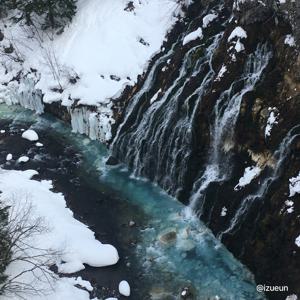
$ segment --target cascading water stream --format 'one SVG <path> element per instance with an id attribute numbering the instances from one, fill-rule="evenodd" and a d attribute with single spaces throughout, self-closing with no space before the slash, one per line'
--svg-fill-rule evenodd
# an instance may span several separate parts
<path id="1" fill-rule="evenodd" d="M 184 55 L 177 77 L 166 91 L 156 88 L 156 76 L 163 66 L 167 65 L 173 53 L 173 48 L 182 47 L 182 35 L 169 52 L 156 61 L 150 71 L 145 82 L 139 92 L 131 99 L 125 114 L 125 119 L 119 129 L 112 145 L 113 156 L 126 163 L 136 176 L 145 176 L 157 183 L 172 195 L 179 195 L 181 188 L 185 185 L 186 175 L 188 171 L 188 164 L 193 148 L 192 142 L 193 138 L 193 131 L 198 109 L 204 94 L 215 74 L 212 65 L 213 54 L 223 34 L 221 30 L 201 44 L 193 47 Z M 196 79 L 199 84 L 195 87 L 189 87 L 191 79 Z M 194 58 L 200 51 L 204 53 L 196 62 Z M 222 6 L 218 5 L 216 9 L 221 10 Z M 189 95 L 183 95 L 189 89 Z"/>
<path id="2" fill-rule="evenodd" d="M 285 161 L 289 155 L 290 151 L 290 147 L 294 140 L 300 136 L 300 125 L 297 125 L 290 130 L 279 146 L 277 151 L 274 154 L 274 158 L 277 163 L 276 164 L 270 175 L 266 177 L 260 185 L 257 191 L 253 194 L 246 196 L 242 201 L 239 208 L 236 212 L 229 225 L 227 229 L 220 233 L 219 238 L 221 239 L 226 234 L 231 233 L 237 230 L 242 221 L 250 207 L 255 201 L 262 200 L 268 191 L 273 182 L 279 178 L 281 174 L 283 165 Z"/>
<path id="3" fill-rule="evenodd" d="M 234 138 L 235 126 L 240 110 L 243 97 L 249 92 L 253 90 L 258 82 L 261 78 L 263 72 L 267 66 L 272 55 L 267 44 L 259 45 L 255 52 L 250 55 L 246 61 L 243 73 L 240 78 L 232 83 L 228 90 L 224 91 L 219 98 L 215 106 L 213 116 L 213 120 L 210 133 L 211 137 L 211 142 L 207 165 L 204 172 L 194 184 L 194 190 L 191 197 L 190 206 L 186 212 L 196 211 L 201 215 L 203 206 L 205 199 L 205 191 L 212 182 L 218 182 L 223 181 L 230 175 L 231 165 L 230 167 L 231 149 L 234 144 Z M 239 89 L 242 84 L 243 88 Z"/>

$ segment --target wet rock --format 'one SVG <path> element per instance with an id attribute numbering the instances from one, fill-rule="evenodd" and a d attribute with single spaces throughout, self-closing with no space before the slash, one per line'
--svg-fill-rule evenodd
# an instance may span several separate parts
<path id="1" fill-rule="evenodd" d="M 12 54 L 14 52 L 14 48 L 12 44 L 11 43 L 9 47 L 4 47 L 4 52 L 7 54 Z"/>
<path id="2" fill-rule="evenodd" d="M 159 241 L 164 244 L 168 244 L 173 243 L 175 242 L 177 238 L 177 234 L 176 229 L 171 228 L 166 230 L 159 236 Z"/>
<path id="3" fill-rule="evenodd" d="M 109 165 L 113 166 L 118 164 L 119 163 L 117 159 L 113 156 L 111 156 L 107 159 L 106 164 Z"/>
<path id="4" fill-rule="evenodd" d="M 248 150 L 248 152 L 251 157 L 251 158 L 256 164 L 258 166 L 263 169 L 266 165 L 267 166 L 274 168 L 276 164 L 276 162 L 271 152 L 267 151 L 260 153 L 255 153 L 250 150 Z"/>
<path id="5" fill-rule="evenodd" d="M 134 11 L 135 9 L 135 7 L 133 1 L 129 1 L 124 9 L 125 11 L 130 12 Z"/>

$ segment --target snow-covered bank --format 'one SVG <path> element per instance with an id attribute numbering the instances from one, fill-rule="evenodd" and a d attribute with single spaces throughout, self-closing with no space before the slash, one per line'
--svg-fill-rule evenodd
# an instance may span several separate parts
<path id="1" fill-rule="evenodd" d="M 137 81 L 138 76 L 146 70 L 150 58 L 159 51 L 167 33 L 177 20 L 176 13 L 181 10 L 175 0 L 152 0 L 132 1 L 134 6 L 129 6 L 127 0 L 79 0 L 77 13 L 72 22 L 61 35 L 49 36 L 49 34 L 24 25 L 20 22 L 16 24 L 6 17 L 0 24 L 0 31 L 5 36 L 0 42 L 0 53 L 11 52 L 0 56 L 0 100 L 12 104 L 17 102 L 28 108 L 35 110 L 39 113 L 43 112 L 42 98 L 45 103 L 60 101 L 62 105 L 70 108 L 79 105 L 86 105 L 96 107 L 91 110 L 94 114 L 98 124 L 98 136 L 101 141 L 106 141 L 110 136 L 111 126 L 114 122 L 112 109 L 113 105 L 112 99 L 123 91 L 126 85 L 134 85 Z M 85 120 L 89 127 L 89 118 Z M 74 131 L 80 131 L 75 126 Z"/>
<path id="2" fill-rule="evenodd" d="M 34 232 L 26 237 L 26 244 L 30 245 L 24 253 L 24 257 L 34 257 L 33 262 L 43 265 L 43 268 L 50 265 L 56 265 L 60 273 L 73 273 L 85 268 L 84 264 L 96 267 L 108 266 L 117 263 L 119 258 L 117 250 L 111 245 L 101 243 L 95 239 L 94 234 L 88 227 L 75 219 L 71 210 L 66 207 L 66 203 L 62 194 L 51 192 L 52 186 L 51 181 L 38 181 L 30 179 L 38 172 L 33 170 L 21 171 L 9 171 L 0 169 L 0 180 L 1 200 L 5 205 L 11 206 L 10 211 L 10 218 L 14 220 L 18 219 L 22 212 L 29 208 L 25 220 L 27 224 L 35 224 L 36 220 L 42 221 L 42 228 L 48 229 Z M 21 285 L 33 286 L 36 291 L 42 291 L 47 295 L 35 295 L 33 299 L 77 299 L 81 300 L 89 299 L 89 294 L 85 291 L 79 290 L 73 286 L 78 284 L 85 287 L 89 283 L 69 278 L 58 278 L 55 274 L 48 270 L 52 274 L 45 276 L 44 270 L 35 267 L 34 271 L 29 271 L 32 267 L 31 258 L 27 260 L 22 260 L 18 259 L 14 262 L 10 264 L 6 272 L 10 279 L 24 271 L 24 274 L 17 278 Z M 47 278 L 53 279 L 50 286 Z M 48 255 L 49 251 L 56 255 Z M 21 253 L 13 251 L 16 255 Z"/>

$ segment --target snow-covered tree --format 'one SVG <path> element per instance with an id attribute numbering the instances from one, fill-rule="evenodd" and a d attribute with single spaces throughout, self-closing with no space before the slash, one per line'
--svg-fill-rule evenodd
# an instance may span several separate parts
<path id="1" fill-rule="evenodd" d="M 0 9 L 5 10 L 11 10 L 13 9 L 20 12 L 14 19 L 21 20 L 25 20 L 27 25 L 39 25 L 43 29 L 54 29 L 56 30 L 63 29 L 65 25 L 69 23 L 72 19 L 76 12 L 76 4 L 77 0 L 2 0 Z"/>
<path id="2" fill-rule="evenodd" d="M 2 288 L 7 279 L 7 277 L 4 273 L 6 268 L 10 261 L 11 255 L 10 247 L 9 234 L 7 229 L 8 221 L 8 209 L 9 208 L 0 206 L 0 296 L 3 292 Z"/>

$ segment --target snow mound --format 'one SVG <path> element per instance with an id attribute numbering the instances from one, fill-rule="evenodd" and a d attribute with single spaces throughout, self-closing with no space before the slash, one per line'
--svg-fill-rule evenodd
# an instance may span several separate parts
<path id="1" fill-rule="evenodd" d="M 13 160 L 12 159 L 13 157 L 11 153 L 9 153 L 8 155 L 7 153 L 6 160 L 7 161 Z"/>
<path id="2" fill-rule="evenodd" d="M 184 37 L 183 41 L 183 45 L 185 45 L 197 39 L 201 39 L 203 38 L 203 34 L 202 29 L 200 26 L 198 29 L 190 33 L 186 36 Z"/>
<path id="3" fill-rule="evenodd" d="M 241 27 L 239 26 L 235 28 L 231 33 L 228 39 L 228 43 L 229 42 L 234 39 L 237 38 L 241 39 L 245 39 L 247 38 L 247 34 L 245 30 Z"/>
<path id="4" fill-rule="evenodd" d="M 22 138 L 26 139 L 30 141 L 38 141 L 39 138 L 37 133 L 33 130 L 30 129 L 25 131 L 22 134 Z"/>
<path id="5" fill-rule="evenodd" d="M 119 285 L 119 291 L 121 295 L 128 297 L 130 296 L 130 287 L 127 281 L 124 280 L 120 282 Z"/>
<path id="6" fill-rule="evenodd" d="M 29 36 L 30 31 L 21 25 L 13 24 L 5 27 L 0 24 L 0 30 L 4 32 L 4 36 L 14 40 L 15 45 L 25 61 L 22 66 L 13 65 L 14 73 L 23 68 L 26 75 L 26 70 L 36 69 L 39 75 L 34 78 L 35 84 L 35 89 L 40 89 L 44 95 L 43 101 L 49 103 L 62 100 L 63 105 L 70 107 L 75 99 L 80 99 L 79 104 L 94 105 L 92 106 L 106 105 L 128 85 L 132 85 L 137 82 L 137 77 L 145 71 L 149 61 L 154 54 L 159 51 L 167 33 L 177 20 L 176 13 L 180 5 L 174 0 L 133 0 L 134 10 L 125 10 L 129 1 L 119 0 L 81 0 L 77 2 L 78 10 L 71 23 L 62 34 L 53 37 L 41 32 L 38 37 Z M 0 72 L 8 83 L 14 74 L 7 74 L 0 68 Z"/>
<path id="7" fill-rule="evenodd" d="M 212 21 L 214 20 L 218 17 L 217 14 L 211 13 L 213 14 L 209 14 L 204 17 L 202 23 L 203 21 L 203 28 L 207 28 Z"/>
<path id="8" fill-rule="evenodd" d="M 85 225 L 75 219 L 71 210 L 66 207 L 66 203 L 62 194 L 50 191 L 53 187 L 51 181 L 36 181 L 30 179 L 38 172 L 31 170 L 23 171 L 8 171 L 0 169 L 0 190 L 3 192 L 0 199 L 7 202 L 13 195 L 17 195 L 18 203 L 25 205 L 29 200 L 33 208 L 32 213 L 32 218 L 42 218 L 50 229 L 42 235 L 37 237 L 32 241 L 36 247 L 41 247 L 47 249 L 53 249 L 62 253 L 60 261 L 56 262 L 59 272 L 64 273 L 73 273 L 85 269 L 84 264 L 96 267 L 101 267 L 116 264 L 119 259 L 117 250 L 111 245 L 107 244 L 103 244 L 96 240 L 93 232 Z"/>
<path id="9" fill-rule="evenodd" d="M 25 163 L 29 161 L 29 157 L 25 156 L 21 156 L 18 160 L 19 163 Z"/>

